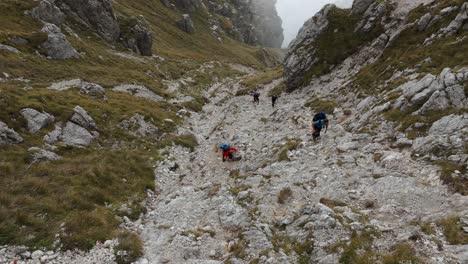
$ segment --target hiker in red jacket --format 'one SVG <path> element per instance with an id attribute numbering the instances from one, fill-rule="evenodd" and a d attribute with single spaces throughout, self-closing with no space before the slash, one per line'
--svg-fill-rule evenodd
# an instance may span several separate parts
<path id="1" fill-rule="evenodd" d="M 231 147 L 227 144 L 221 144 L 220 148 L 222 149 L 223 153 L 223 162 L 227 161 L 225 160 L 233 161 L 234 159 L 234 154 L 239 152 L 239 150 L 233 147 Z"/>

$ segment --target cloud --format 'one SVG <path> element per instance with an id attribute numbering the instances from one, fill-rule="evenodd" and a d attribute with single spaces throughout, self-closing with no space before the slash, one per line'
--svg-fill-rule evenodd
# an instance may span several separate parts
<path id="1" fill-rule="evenodd" d="M 330 3 L 334 3 L 343 8 L 349 8 L 351 5 L 353 0 L 278 0 L 277 5 L 278 12 L 281 17 L 283 21 L 283 26 L 284 30 L 285 38 L 283 45 L 285 47 L 295 38 L 299 30 L 302 26 L 306 20 L 307 20 L 317 13 L 323 6 Z"/>

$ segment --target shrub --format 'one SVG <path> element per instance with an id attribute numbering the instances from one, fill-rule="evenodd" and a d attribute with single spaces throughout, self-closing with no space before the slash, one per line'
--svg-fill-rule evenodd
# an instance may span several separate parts
<path id="1" fill-rule="evenodd" d="M 442 182 L 448 186 L 453 192 L 459 193 L 463 195 L 468 195 L 468 179 L 467 179 L 460 175 L 454 176 L 455 170 L 458 170 L 461 174 L 465 174 L 467 171 L 467 165 L 459 165 L 449 161 L 445 160 L 440 160 L 435 162 L 440 167 L 441 173 L 441 178 Z"/>
<path id="2" fill-rule="evenodd" d="M 320 204 L 321 203 L 331 208 L 333 208 L 339 206 L 346 206 L 347 204 L 343 202 L 335 200 L 333 200 L 325 198 L 321 198 L 320 200 Z"/>
<path id="3" fill-rule="evenodd" d="M 314 97 L 307 102 L 306 102 L 305 106 L 310 108 L 312 111 L 317 112 L 322 111 L 329 114 L 333 113 L 337 105 L 335 101 L 327 100 L 323 100 L 316 97 Z"/>
<path id="4" fill-rule="evenodd" d="M 131 232 L 126 231 L 120 233 L 117 238 L 118 240 L 118 245 L 114 248 L 116 259 L 117 264 L 128 264 L 133 262 L 137 260 L 143 255 L 143 243 L 139 237 L 139 236 Z"/>
<path id="5" fill-rule="evenodd" d="M 285 187 L 279 192 L 277 200 L 278 203 L 283 204 L 285 203 L 292 197 L 293 193 L 290 187 Z"/>
<path id="6" fill-rule="evenodd" d="M 391 254 L 385 255 L 382 258 L 382 263 L 385 264 L 392 264 L 409 263 L 416 264 L 420 263 L 424 263 L 421 259 L 417 257 L 416 252 L 410 244 L 406 243 L 402 243 L 394 246 Z"/>
<path id="7" fill-rule="evenodd" d="M 452 216 L 445 219 L 440 220 L 436 223 L 442 227 L 444 235 L 448 242 L 453 245 L 464 245 L 468 244 L 468 234 L 466 234 L 462 228 L 461 221 L 460 223 L 460 218 L 456 216 Z"/>

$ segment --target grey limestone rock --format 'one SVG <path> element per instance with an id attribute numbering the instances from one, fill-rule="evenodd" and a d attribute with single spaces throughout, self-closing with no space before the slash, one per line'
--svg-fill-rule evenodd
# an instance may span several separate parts
<path id="1" fill-rule="evenodd" d="M 157 102 L 165 100 L 161 96 L 157 95 L 147 88 L 143 86 L 139 85 L 131 84 L 124 84 L 114 87 L 112 90 L 114 91 L 127 93 L 132 95 L 136 97 L 144 98 L 149 100 Z"/>
<path id="2" fill-rule="evenodd" d="M 62 32 L 60 28 L 53 24 L 48 23 L 42 28 L 41 32 L 47 33 L 48 37 L 46 41 L 40 45 L 41 51 L 43 53 L 47 56 L 53 59 L 65 59 L 78 58 L 79 56 L 77 51 L 73 47 L 66 37 Z"/>
<path id="3" fill-rule="evenodd" d="M 21 52 L 17 49 L 11 46 L 6 45 L 2 44 L 0 44 L 0 51 L 2 51 L 2 50 L 14 53 L 19 53 Z"/>
<path id="4" fill-rule="evenodd" d="M 87 130 L 84 128 L 72 122 L 67 122 L 64 128 L 63 127 L 62 137 L 63 143 L 70 146 L 79 147 L 84 147 L 90 144 L 95 137 Z"/>
<path id="5" fill-rule="evenodd" d="M 17 144 L 23 142 L 23 139 L 17 132 L 10 128 L 4 123 L 0 121 L 0 145 L 13 144 Z"/>
<path id="6" fill-rule="evenodd" d="M 354 0 L 352 7 L 352 14 L 355 15 L 359 15 L 364 13 L 374 1 L 375 0 Z"/>
<path id="7" fill-rule="evenodd" d="M 43 0 L 31 11 L 31 15 L 36 19 L 40 20 L 44 22 L 55 24 L 55 25 L 60 26 L 65 20 L 65 14 L 55 5 L 53 0 L 49 1 L 50 0 Z"/>
<path id="8" fill-rule="evenodd" d="M 21 112 L 22 116 L 26 119 L 29 132 L 33 133 L 37 133 L 38 132 L 49 124 L 53 122 L 55 119 L 53 116 L 45 112 L 40 112 L 34 109 L 28 108 L 21 110 Z"/>
<path id="9" fill-rule="evenodd" d="M 79 106 L 74 107 L 74 113 L 70 119 L 70 121 L 71 121 L 78 125 L 87 129 L 94 130 L 98 129 L 97 128 L 96 124 L 92 117 L 88 114 L 86 110 Z"/>
<path id="10" fill-rule="evenodd" d="M 114 13 L 111 0 L 55 0 L 55 5 L 61 9 L 66 15 L 92 28 L 107 41 L 112 42 L 118 40 L 120 33 L 120 28 Z"/>
<path id="11" fill-rule="evenodd" d="M 61 157 L 55 153 L 50 151 L 46 150 L 36 147 L 32 147 L 27 150 L 32 153 L 31 154 L 32 161 L 33 163 L 40 162 L 49 161 L 53 161 L 61 159 Z"/>
<path id="12" fill-rule="evenodd" d="M 142 25 L 142 23 L 138 23 L 129 29 L 130 32 L 129 35 L 125 37 L 125 43 L 128 48 L 137 53 L 143 56 L 152 56 L 153 34 L 149 30 Z"/>

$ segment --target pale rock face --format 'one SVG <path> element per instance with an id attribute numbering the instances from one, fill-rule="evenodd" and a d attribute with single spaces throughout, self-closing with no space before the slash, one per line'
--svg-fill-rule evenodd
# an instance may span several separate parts
<path id="1" fill-rule="evenodd" d="M 457 16 L 446 28 L 442 30 L 444 34 L 448 34 L 450 35 L 458 33 L 461 30 L 466 30 L 466 26 L 468 19 L 468 2 L 465 2 L 462 6 Z"/>
<path id="2" fill-rule="evenodd" d="M 6 124 L 0 121 L 0 145 L 15 144 L 17 144 L 23 142 L 23 138 L 15 131 L 7 126 Z"/>
<path id="3" fill-rule="evenodd" d="M 54 1 L 42 0 L 37 7 L 36 7 L 31 11 L 31 15 L 36 19 L 40 20 L 44 22 L 55 24 L 55 25 L 60 26 L 65 20 L 65 15 L 58 7 L 54 5 Z"/>
<path id="4" fill-rule="evenodd" d="M 352 8 L 352 14 L 354 15 L 358 15 L 363 14 L 374 1 L 375 0 L 354 0 Z"/>
<path id="5" fill-rule="evenodd" d="M 97 31 L 99 35 L 103 37 L 107 41 L 112 42 L 117 40 L 120 34 L 120 28 L 117 22 L 112 5 L 112 1 L 108 0 L 55 0 L 55 5 L 59 7 L 66 15 L 92 28 Z"/>
<path id="6" fill-rule="evenodd" d="M 21 112 L 22 116 L 26 119 L 29 132 L 34 133 L 36 133 L 51 123 L 54 122 L 55 118 L 51 115 L 45 112 L 40 112 L 34 109 L 28 108 L 21 110 Z"/>
<path id="7" fill-rule="evenodd" d="M 306 71 L 318 61 L 314 56 L 314 50 L 305 49 L 305 47 L 311 45 L 318 36 L 327 28 L 328 24 L 327 16 L 331 9 L 335 7 L 334 5 L 327 5 L 318 13 L 304 24 L 295 40 L 290 45 L 284 63 L 284 74 L 287 87 L 296 87 L 300 85 L 304 77 Z"/>
<path id="8" fill-rule="evenodd" d="M 79 89 L 81 93 L 89 95 L 93 97 L 99 98 L 103 98 L 105 95 L 105 89 L 101 86 L 97 84 L 93 83 L 86 82 L 80 79 L 75 79 L 71 80 L 67 80 L 55 83 L 54 83 L 47 88 L 49 89 L 63 91 L 73 88 L 77 88 Z"/>
<path id="9" fill-rule="evenodd" d="M 11 46 L 6 45 L 2 44 L 0 44 L 0 51 L 6 51 L 14 53 L 19 53 L 21 52 L 17 49 Z"/>

